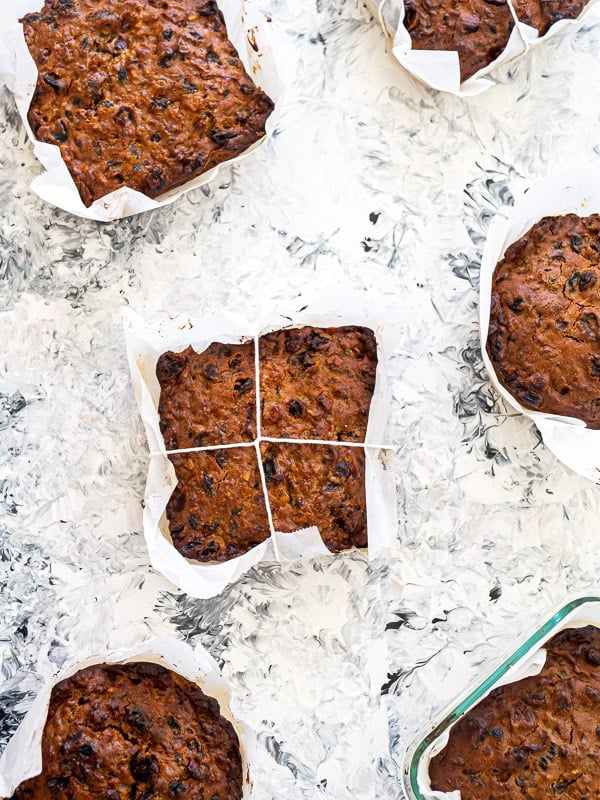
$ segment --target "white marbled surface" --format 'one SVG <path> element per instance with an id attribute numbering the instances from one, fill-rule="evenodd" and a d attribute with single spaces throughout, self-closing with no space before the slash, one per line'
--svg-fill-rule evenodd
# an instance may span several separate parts
<path id="1" fill-rule="evenodd" d="M 465 101 L 425 90 L 385 55 L 383 35 L 358 0 L 265 0 L 286 48 L 297 59 L 280 128 L 270 145 L 168 209 L 108 225 L 84 222 L 43 204 L 27 188 L 39 170 L 8 92 L 0 93 L 0 489 L 0 660 L 0 733 L 5 743 L 49 667 L 94 650 L 136 643 L 157 632 L 204 644 L 221 664 L 259 738 L 256 798 L 399 798 L 398 770 L 405 746 L 431 716 L 569 591 L 585 591 L 597 583 L 599 489 L 565 470 L 540 443 L 530 422 L 508 411 L 492 389 L 482 368 L 476 321 L 479 258 L 490 216 L 529 182 L 553 170 L 598 160 L 600 21 L 558 37 L 498 74 L 499 85 L 482 96 Z M 389 562 L 368 565 L 363 555 L 259 567 L 214 601 L 190 602 L 150 569 L 141 531 L 141 506 L 148 453 L 128 378 L 120 310 L 127 304 L 145 316 L 159 310 L 253 307 L 266 297 L 285 298 L 325 282 L 396 296 L 404 343 L 390 358 L 394 401 L 392 432 L 400 530 L 397 552 Z"/>

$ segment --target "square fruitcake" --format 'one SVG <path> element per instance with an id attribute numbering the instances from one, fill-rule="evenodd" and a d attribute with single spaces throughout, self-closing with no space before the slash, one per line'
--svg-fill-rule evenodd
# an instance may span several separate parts
<path id="1" fill-rule="evenodd" d="M 186 558 L 203 562 L 224 561 L 243 554 L 271 536 L 255 447 L 241 447 L 169 455 L 169 459 L 174 467 L 178 483 L 168 502 L 166 513 L 173 545 Z"/>
<path id="2" fill-rule="evenodd" d="M 156 373 L 160 388 L 159 409 L 160 427 L 167 450 L 174 450 L 254 441 L 256 435 L 255 341 L 236 344 L 213 343 L 200 354 L 190 347 L 179 353 L 170 351 L 161 355 L 157 362 Z"/>
<path id="3" fill-rule="evenodd" d="M 373 331 L 362 327 L 315 328 L 306 326 L 272 332 L 259 338 L 261 435 L 275 439 L 319 439 L 341 444 L 261 442 L 260 453 L 268 498 L 264 496 L 256 446 L 204 450 L 200 448 L 248 443 L 257 439 L 255 343 L 223 344 L 215 342 L 199 354 L 190 347 L 180 353 L 166 352 L 159 357 L 155 371 L 161 388 L 158 407 L 160 423 L 167 451 L 192 448 L 192 453 L 169 453 L 178 482 L 166 510 L 173 545 L 187 558 L 206 562 L 226 560 L 244 553 L 270 536 L 266 504 L 268 500 L 275 529 L 285 533 L 317 525 L 328 548 L 333 552 L 367 545 L 367 535 L 364 448 L 343 446 L 343 442 L 364 443 L 377 369 L 377 344 Z"/>
<path id="4" fill-rule="evenodd" d="M 265 125 L 274 103 L 250 78 L 228 36 L 223 16 L 214 0 L 46 0 L 40 12 L 27 14 L 21 21 L 26 42 L 38 70 L 38 79 L 27 117 L 37 140 L 57 145 L 86 206 L 120 187 L 127 186 L 153 198 L 178 186 L 222 162 L 239 155 L 265 135 Z"/>
<path id="5" fill-rule="evenodd" d="M 365 481 L 365 457 L 363 448 L 322 445 L 263 442 L 260 446 L 269 500 L 275 529 L 283 533 L 290 532 L 316 525 L 327 548 L 336 553 L 353 548 L 365 548 L 367 544 L 367 523 Z"/>

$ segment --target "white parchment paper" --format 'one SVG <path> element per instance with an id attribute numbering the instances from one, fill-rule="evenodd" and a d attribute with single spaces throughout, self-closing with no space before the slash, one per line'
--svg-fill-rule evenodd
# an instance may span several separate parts
<path id="1" fill-rule="evenodd" d="M 548 640 L 566 628 L 580 628 L 591 624 L 600 627 L 600 603 L 591 602 L 582 605 L 569 613 L 557 627 L 550 626 L 546 635 L 541 639 L 539 644 L 514 665 L 479 699 L 478 703 L 490 694 L 494 689 L 540 673 L 546 661 L 546 651 L 543 646 Z M 459 790 L 444 792 L 432 790 L 429 773 L 429 766 L 432 759 L 446 747 L 453 724 L 439 737 L 431 745 L 421 758 L 419 763 L 418 778 L 419 787 L 424 796 L 438 800 L 460 800 L 461 794 Z M 461 703 L 462 696 L 456 700 L 440 714 L 436 722 L 430 724 L 432 728 Z M 471 685 L 463 697 L 470 693 L 475 687 Z M 407 758 L 405 764 L 405 773 L 409 766 Z M 518 649 L 523 640 L 514 649 Z M 419 737 L 419 741 L 423 738 L 424 734 Z M 413 752 L 411 746 L 409 753 Z M 478 704 L 473 704 L 472 709 Z"/>
<path id="2" fill-rule="evenodd" d="M 505 49 L 495 60 L 461 83 L 458 52 L 454 51 L 426 50 L 413 50 L 410 35 L 404 24 L 404 0 L 365 0 L 366 4 L 381 24 L 390 41 L 394 57 L 413 75 L 426 85 L 435 89 L 463 97 L 475 96 L 492 87 L 495 82 L 488 75 L 499 66 L 507 63 L 522 54 L 532 46 L 555 35 L 569 26 L 577 25 L 591 13 L 594 7 L 599 8 L 599 0 L 591 0 L 576 20 L 561 20 L 555 23 L 544 36 L 539 36 L 537 30 L 519 21 L 509 0 L 508 1 L 515 21 L 515 25 Z"/>
<path id="3" fill-rule="evenodd" d="M 92 664 L 107 663 L 112 664 L 144 661 L 158 664 L 179 674 L 198 685 L 205 694 L 214 698 L 219 702 L 221 714 L 231 722 L 239 738 L 243 766 L 244 786 L 244 799 L 248 800 L 253 796 L 251 774 L 256 745 L 255 735 L 247 724 L 240 719 L 236 711 L 229 684 L 221 675 L 216 662 L 205 649 L 199 646 L 194 650 L 188 645 L 178 640 L 162 637 L 156 637 L 134 648 L 113 650 L 91 656 L 83 661 L 73 662 L 53 675 L 40 691 L 0 759 L 0 796 L 9 798 L 20 783 L 40 773 L 42 768 L 41 742 L 52 690 L 56 684 Z"/>
<path id="4" fill-rule="evenodd" d="M 151 322 L 146 322 L 130 310 L 125 310 L 125 331 L 127 352 L 135 395 L 148 438 L 151 455 L 145 497 L 144 532 L 152 565 L 181 589 L 193 597 L 206 598 L 217 595 L 228 585 L 261 561 L 277 561 L 330 554 L 316 527 L 293 533 L 272 532 L 272 536 L 245 554 L 221 563 L 202 564 L 185 559 L 172 545 L 165 510 L 176 483 L 175 471 L 167 456 L 159 425 L 158 406 L 160 390 L 155 371 L 158 357 L 167 350 L 181 351 L 190 345 L 200 353 L 213 341 L 240 342 L 283 327 L 363 325 L 373 329 L 378 343 L 378 365 L 365 442 L 373 447 L 365 449 L 365 488 L 367 503 L 368 555 L 373 558 L 389 550 L 395 542 L 397 526 L 395 488 L 384 450 L 377 446 L 385 444 L 390 398 L 385 367 L 386 355 L 392 352 L 400 336 L 400 326 L 394 322 L 394 309 L 390 300 L 359 295 L 345 294 L 341 297 L 322 296 L 313 300 L 302 299 L 302 309 L 280 307 L 267 312 L 261 319 L 251 322 L 239 316 L 221 312 L 197 318 L 184 313 L 174 318 L 164 314 Z"/>
<path id="5" fill-rule="evenodd" d="M 16 103 L 37 157 L 46 170 L 31 182 L 31 189 L 46 201 L 80 217 L 108 222 L 171 204 L 182 195 L 213 180 L 218 174 L 221 166 L 236 163 L 267 142 L 275 129 L 280 109 L 284 81 L 280 67 L 281 52 L 275 55 L 270 31 L 271 21 L 256 7 L 256 0 L 219 0 L 218 5 L 224 15 L 229 37 L 236 48 L 247 71 L 257 85 L 265 91 L 275 103 L 275 108 L 265 126 L 266 135 L 241 154 L 155 199 L 127 187 L 123 187 L 97 200 L 88 209 L 84 204 L 62 157 L 59 146 L 37 141 L 27 120 L 27 115 L 37 80 L 37 68 L 30 54 L 18 19 L 28 13 L 39 11 L 43 6 L 43 0 L 12 0 L 0 13 L 0 78 L 14 94 Z"/>
<path id="6" fill-rule="evenodd" d="M 583 216 L 600 212 L 600 167 L 596 166 L 548 177 L 534 185 L 519 198 L 508 213 L 496 216 L 490 227 L 482 258 L 480 278 L 480 328 L 482 357 L 489 375 L 497 390 L 510 405 L 534 421 L 546 446 L 564 463 L 579 474 L 600 484 L 600 431 L 587 428 L 582 420 L 537 412 L 523 407 L 500 383 L 485 348 L 488 332 L 491 302 L 492 278 L 494 270 L 508 247 L 522 236 L 538 221 L 545 216 L 573 213 Z"/>

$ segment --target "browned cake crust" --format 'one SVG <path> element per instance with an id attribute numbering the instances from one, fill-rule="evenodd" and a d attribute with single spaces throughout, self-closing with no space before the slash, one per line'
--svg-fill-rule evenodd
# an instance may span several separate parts
<path id="1" fill-rule="evenodd" d="M 173 543 L 177 550 L 187 558 L 205 562 L 224 561 L 244 553 L 270 536 L 270 532 L 255 447 L 243 447 L 170 456 L 179 483 L 169 501 L 166 511 Z"/>
<path id="2" fill-rule="evenodd" d="M 46 0 L 41 11 L 23 17 L 24 37 L 40 74 L 27 118 L 38 140 L 58 145 L 85 205 L 125 185 L 154 198 L 244 151 L 265 134 L 265 124 L 274 106 L 270 98 L 253 84 L 228 37 L 224 20 L 214 0 Z"/>
<path id="3" fill-rule="evenodd" d="M 540 35 L 544 35 L 554 23 L 562 19 L 576 19 L 587 4 L 587 0 L 512 0 L 514 9 L 519 20 L 537 29 Z"/>
<path id="4" fill-rule="evenodd" d="M 290 532 L 314 525 L 318 526 L 323 540 L 329 550 L 336 553 L 354 547 L 363 548 L 367 546 L 367 526 L 365 484 L 365 465 L 364 450 L 358 448 L 303 444 L 299 445 L 262 443 L 261 450 L 274 527 L 281 532 Z"/>
<path id="5" fill-rule="evenodd" d="M 259 339 L 262 435 L 278 438 L 296 438 L 362 442 L 365 438 L 377 367 L 377 347 L 374 333 L 365 327 L 348 326 L 336 328 L 302 328 L 276 331 Z M 222 561 L 243 554 L 270 536 L 264 495 L 255 449 L 242 447 L 169 456 L 179 481 L 166 509 L 173 544 L 185 557 L 205 562 Z M 249 442 L 256 438 L 255 350 L 253 341 L 238 345 L 212 344 L 199 355 L 191 347 L 180 353 L 167 352 L 159 358 L 156 371 L 161 390 L 159 402 L 160 424 L 167 450 Z M 358 448 L 277 444 L 262 445 L 263 463 L 275 528 L 286 533 L 317 524 L 327 546 L 334 552 L 367 545 L 364 451 Z"/>
<path id="6" fill-rule="evenodd" d="M 275 331 L 259 338 L 262 421 L 262 432 L 264 436 L 284 438 L 325 439 L 335 441 L 365 441 L 370 405 L 374 389 L 377 365 L 377 347 L 374 332 L 364 327 L 347 326 L 334 328 L 321 328 L 307 327 Z"/>
<path id="7" fill-rule="evenodd" d="M 461 81 L 465 80 L 482 68 L 490 64 L 500 55 L 507 45 L 514 23 L 510 9 L 506 0 L 404 0 L 405 15 L 404 24 L 410 35 L 413 49 L 428 50 L 457 51 L 459 55 Z"/>
<path id="8" fill-rule="evenodd" d="M 432 789 L 447 792 L 460 789 L 462 800 L 504 800 L 561 798 L 572 800 L 589 800 L 597 796 L 600 783 L 600 632 L 595 626 L 578 629 L 565 629 L 546 644 L 547 660 L 541 673 L 494 690 L 452 728 L 446 748 L 430 762 L 430 771 Z"/>
<path id="9" fill-rule="evenodd" d="M 161 355 L 157 363 L 156 372 L 161 389 L 159 404 L 160 426 L 167 450 L 172 450 L 253 441 L 256 434 L 255 345 L 251 342 L 233 345 L 213 343 L 199 355 L 190 347 L 180 353 L 168 352 Z"/>
<path id="10" fill-rule="evenodd" d="M 585 218 L 570 214 L 560 217 L 546 217 L 534 225 L 527 234 L 509 248 L 493 274 L 491 309 L 487 350 L 501 384 L 524 406 L 538 411 L 583 419 L 590 428 L 600 429 L 600 237 L 600 215 L 595 214 Z"/>
<path id="11" fill-rule="evenodd" d="M 242 764 L 238 738 L 231 723 L 221 716 L 217 701 L 203 694 L 197 685 L 157 665 L 146 663 L 121 665 L 96 665 L 83 670 L 58 684 L 53 690 L 42 741 L 43 766 L 41 774 L 21 784 L 13 796 L 13 800 L 146 800 L 151 798 L 201 800 L 239 800 L 242 796 Z"/>

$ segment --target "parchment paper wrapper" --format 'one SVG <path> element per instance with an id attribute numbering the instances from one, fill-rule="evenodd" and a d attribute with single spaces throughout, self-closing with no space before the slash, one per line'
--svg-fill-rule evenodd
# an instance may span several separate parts
<path id="1" fill-rule="evenodd" d="M 491 224 L 482 258 L 480 277 L 480 330 L 483 361 L 490 377 L 497 390 L 510 405 L 534 421 L 546 446 L 565 464 L 579 474 L 600 484 L 600 431 L 587 428 L 582 420 L 537 412 L 523 407 L 500 383 L 486 350 L 490 314 L 492 277 L 496 264 L 500 261 L 509 245 L 516 241 L 544 216 L 572 213 L 584 216 L 600 212 L 600 167 L 590 167 L 585 169 L 548 177 L 534 185 L 516 201 L 513 208 L 496 216 Z"/>
<path id="2" fill-rule="evenodd" d="M 248 800 L 253 797 L 251 775 L 252 765 L 255 759 L 256 739 L 250 727 L 237 716 L 229 684 L 221 675 L 217 664 L 207 651 L 199 645 L 194 651 L 189 645 L 174 639 L 157 637 L 133 648 L 108 651 L 71 664 L 56 672 L 40 691 L 0 759 L 0 797 L 10 797 L 21 782 L 40 773 L 42 768 L 41 742 L 52 690 L 56 684 L 88 666 L 100 663 L 121 663 L 141 661 L 156 663 L 177 673 L 200 686 L 203 692 L 219 701 L 221 714 L 232 723 L 239 739 L 243 765 L 244 787 L 243 797 Z"/>
<path id="3" fill-rule="evenodd" d="M 0 10 L 0 78 L 14 94 L 18 109 L 34 148 L 34 152 L 46 170 L 29 185 L 37 195 L 48 202 L 78 216 L 99 221 L 109 221 L 123 218 L 171 204 L 182 195 L 215 179 L 221 167 L 240 161 L 267 141 L 275 129 L 283 87 L 281 72 L 272 46 L 269 19 L 256 8 L 256 0 L 219 0 L 218 5 L 224 15 L 230 40 L 234 44 L 249 75 L 269 95 L 276 105 L 266 124 L 266 135 L 241 154 L 155 199 L 127 187 L 123 187 L 94 202 L 89 208 L 85 206 L 63 159 L 58 146 L 38 141 L 35 137 L 27 120 L 27 115 L 37 80 L 37 67 L 28 50 L 18 19 L 28 13 L 39 11 L 43 6 L 43 0 L 11 0 L 8 6 Z"/>
<path id="4" fill-rule="evenodd" d="M 600 603 L 594 604 L 590 603 L 574 610 L 556 627 L 551 627 L 547 634 L 543 638 L 541 644 L 532 650 L 512 667 L 479 698 L 472 708 L 491 693 L 494 689 L 540 673 L 544 666 L 546 659 L 546 651 L 542 645 L 565 628 L 577 628 L 586 626 L 591 624 L 600 627 Z M 420 790 L 426 797 L 438 800 L 460 800 L 461 794 L 459 790 L 444 792 L 432 790 L 429 773 L 429 766 L 432 759 L 446 747 L 453 725 L 435 740 L 421 758 L 419 763 L 418 782 Z M 455 700 L 450 707 L 440 715 L 440 720 L 448 713 L 459 704 L 460 700 Z M 471 686 L 469 692 L 475 687 Z"/>
<path id="5" fill-rule="evenodd" d="M 579 24 L 590 12 L 594 6 L 598 6 L 599 0 L 591 0 L 576 20 L 561 20 L 553 24 L 545 36 L 539 36 L 537 30 L 519 21 L 509 0 L 509 4 L 515 21 L 515 25 L 505 49 L 495 60 L 461 83 L 458 53 L 454 51 L 422 50 L 413 49 L 410 35 L 404 24 L 404 0 L 365 0 L 367 7 L 380 23 L 389 39 L 394 57 L 413 75 L 429 87 L 463 97 L 475 96 L 492 87 L 495 82 L 488 75 L 499 66 L 507 63 L 522 54 L 531 47 L 555 35 L 568 26 Z"/>
<path id="6" fill-rule="evenodd" d="M 392 352 L 400 334 L 392 303 L 383 298 L 369 299 L 366 295 L 341 295 L 337 297 L 325 297 L 310 302 L 303 297 L 300 310 L 293 307 L 274 309 L 253 323 L 240 316 L 223 312 L 195 317 L 183 313 L 174 319 L 165 315 L 148 324 L 130 310 L 125 311 L 126 346 L 135 395 L 148 438 L 151 455 L 145 495 L 144 531 L 152 566 L 192 597 L 205 598 L 217 595 L 228 585 L 261 561 L 279 561 L 330 554 L 315 526 L 292 534 L 272 531 L 272 536 L 245 554 L 221 563 L 204 564 L 187 560 L 172 546 L 165 509 L 176 484 L 175 472 L 167 456 L 159 425 L 158 406 L 160 389 L 155 372 L 157 360 L 162 353 L 171 350 L 178 352 L 191 345 L 197 352 L 202 352 L 212 342 L 232 343 L 253 338 L 273 330 L 309 325 L 318 326 L 364 325 L 374 330 L 378 344 L 378 366 L 365 443 L 376 445 L 386 444 L 385 438 L 390 398 L 386 375 L 386 353 Z M 394 483 L 383 450 L 375 447 L 365 449 L 365 488 L 367 503 L 368 553 L 370 559 L 390 549 L 395 542 L 397 521 Z"/>

